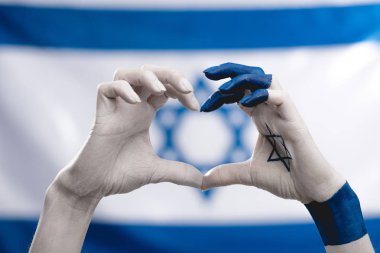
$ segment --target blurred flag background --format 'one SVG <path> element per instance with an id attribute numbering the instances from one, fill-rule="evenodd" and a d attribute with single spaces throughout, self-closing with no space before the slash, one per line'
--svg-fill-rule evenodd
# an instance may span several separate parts
<path id="1" fill-rule="evenodd" d="M 375 247 L 380 251 L 380 160 L 380 3 L 376 1 L 337 0 L 333 1 L 227 0 L 160 0 L 109 0 L 56 0 L 0 0 L 0 252 L 26 252 L 32 239 L 47 187 L 60 169 L 77 153 L 90 131 L 94 118 L 97 83 L 112 79 L 113 72 L 117 67 L 137 68 L 146 63 L 176 68 L 193 82 L 197 96 L 202 103 L 221 82 L 212 83 L 204 78 L 202 69 L 225 62 L 233 62 L 262 67 L 267 72 L 276 74 L 297 105 L 321 150 L 335 168 L 346 176 L 360 198 L 368 229 Z M 254 187 L 230 186 L 203 193 L 195 189 L 163 183 L 144 187 L 128 194 L 108 197 L 102 200 L 96 211 L 82 252 L 325 252 L 319 235 L 305 207 L 296 201 L 283 200 Z M 209 114 L 189 112 L 173 100 L 159 112 L 151 130 L 152 140 L 157 151 L 162 157 L 184 161 L 195 165 L 204 172 L 217 164 L 244 160 L 249 157 L 258 134 L 250 121 L 235 105 L 226 106 L 221 110 Z"/>

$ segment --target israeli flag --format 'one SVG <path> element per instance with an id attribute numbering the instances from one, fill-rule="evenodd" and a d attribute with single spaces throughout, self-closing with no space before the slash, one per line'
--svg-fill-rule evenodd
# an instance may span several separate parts
<path id="1" fill-rule="evenodd" d="M 128 0 L 81 0 L 0 0 L 0 252 L 26 252 L 30 244 L 43 203 L 45 191 L 57 173 L 77 152 L 88 135 L 95 115 L 96 85 L 101 82 L 111 80 L 114 70 L 119 67 L 136 68 L 144 64 L 152 64 L 176 68 L 192 81 L 197 98 L 202 102 L 221 84 L 207 81 L 201 72 L 205 68 L 225 62 L 232 62 L 261 67 L 267 72 L 275 74 L 293 99 L 304 118 L 318 146 L 333 166 L 346 176 L 360 198 L 370 236 L 375 247 L 380 251 L 380 164 L 379 160 L 380 126 L 380 2 L 371 0 L 325 0 L 321 1 L 241 0 L 182 0 Z M 295 201 L 281 199 L 254 187 L 232 186 L 212 190 L 205 193 L 195 189 L 163 183 L 147 186 L 127 194 L 108 197 L 102 200 L 96 210 L 84 244 L 83 252 L 219 252 L 324 252 L 323 246 L 317 230 L 304 206 Z M 209 114 L 190 112 L 173 100 L 159 111 L 151 130 L 154 145 L 160 156 L 193 164 L 204 172 L 218 164 L 245 160 L 250 156 L 258 134 L 250 121 L 234 104 Z"/>

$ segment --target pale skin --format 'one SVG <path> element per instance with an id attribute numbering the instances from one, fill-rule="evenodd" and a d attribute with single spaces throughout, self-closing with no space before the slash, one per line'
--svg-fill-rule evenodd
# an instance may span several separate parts
<path id="1" fill-rule="evenodd" d="M 303 121 L 289 97 L 281 88 L 275 77 L 270 88 L 268 100 L 264 103 L 251 108 L 240 105 L 241 109 L 249 115 L 252 119 L 259 132 L 259 136 L 251 159 L 240 163 L 220 165 L 208 172 L 204 178 L 203 187 L 206 188 L 225 185 L 236 184 L 253 185 L 259 188 L 264 189 L 282 198 L 299 200 L 303 203 L 308 203 L 314 200 L 320 202 L 322 202 L 330 198 L 346 181 L 337 171 L 332 168 L 319 151 L 314 142 Z M 284 140 L 289 151 L 292 156 L 290 173 L 281 162 L 268 162 L 267 159 L 273 148 L 264 135 L 268 135 L 267 124 L 274 133 L 280 133 Z"/>
<path id="2" fill-rule="evenodd" d="M 204 177 L 202 188 L 204 189 L 235 184 L 240 184 L 252 186 L 268 191 L 277 196 L 287 199 L 294 199 L 306 204 L 312 201 L 323 202 L 327 200 L 342 187 L 347 180 L 331 166 L 321 153 L 312 138 L 303 120 L 289 96 L 281 87 L 276 77 L 272 77 L 271 83 L 268 89 L 268 99 L 264 102 L 252 107 L 246 107 L 239 103 L 239 107 L 250 117 L 258 130 L 259 136 L 251 158 L 244 162 L 220 165 L 208 171 Z M 271 128 L 272 132 L 281 135 L 292 157 L 290 170 L 289 172 L 281 161 L 267 161 L 273 147 L 265 136 L 268 132 L 267 125 Z M 335 253 L 340 252 L 352 253 L 357 252 L 369 253 L 374 251 L 368 235 L 353 242 L 343 245 L 325 247 L 327 252 Z M 218 71 L 224 71 L 223 63 L 220 69 L 216 68 L 213 80 L 220 79 Z M 250 86 L 247 82 L 236 85 L 242 88 Z M 281 154 L 283 147 L 278 141 L 277 146 Z M 236 78 L 236 72 L 231 78 Z M 247 96 L 250 91 L 245 90 Z"/>
<path id="3" fill-rule="evenodd" d="M 80 252 L 93 213 L 97 205 L 102 198 L 109 195 L 127 193 L 151 183 L 167 182 L 204 189 L 235 184 L 251 185 L 268 191 L 282 198 L 295 199 L 303 203 L 314 201 L 322 202 L 328 199 L 345 183 L 345 179 L 325 160 L 312 139 L 302 119 L 288 95 L 284 92 L 275 77 L 268 91 L 269 95 L 266 102 L 253 107 L 240 106 L 252 119 L 260 134 L 252 158 L 240 163 L 220 165 L 212 169 L 204 176 L 192 165 L 162 159 L 155 153 L 150 142 L 149 128 L 157 110 L 166 103 L 169 97 L 178 99 L 185 107 L 195 111 L 199 110 L 199 105 L 194 96 L 191 84 L 179 73 L 171 69 L 152 66 L 145 66 L 136 70 L 120 69 L 115 72 L 113 81 L 100 84 L 98 88 L 96 115 L 94 126 L 88 139 L 79 153 L 66 167 L 62 169 L 47 190 L 45 202 L 31 247 L 29 252 Z M 268 134 L 267 125 L 276 133 L 281 134 L 292 156 L 290 173 L 281 162 L 267 162 L 268 156 L 273 148 L 264 136 Z M 341 246 L 327 246 L 325 251 L 334 253 L 375 252 L 367 235 L 355 241 Z"/>
<path id="4" fill-rule="evenodd" d="M 98 86 L 96 117 L 93 129 L 88 139 L 79 153 L 65 168 L 61 170 L 47 191 L 44 205 L 36 232 L 29 252 L 80 252 L 91 217 L 99 201 L 105 196 L 130 192 L 144 185 L 152 183 L 167 182 L 200 188 L 204 176 L 197 169 L 190 165 L 178 162 L 161 159 L 154 151 L 150 141 L 149 128 L 157 110 L 166 103 L 169 97 L 177 98 L 186 107 L 192 110 L 199 110 L 199 105 L 194 96 L 191 85 L 188 80 L 174 70 L 152 66 L 145 66 L 140 69 L 132 70 L 120 69 L 115 72 L 114 81 L 103 83 Z"/>

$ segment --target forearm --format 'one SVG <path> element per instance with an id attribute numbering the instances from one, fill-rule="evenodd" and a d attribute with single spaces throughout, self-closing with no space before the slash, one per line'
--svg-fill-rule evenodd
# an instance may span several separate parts
<path id="1" fill-rule="evenodd" d="M 373 253 L 375 252 L 373 248 L 368 234 L 366 234 L 366 235 L 359 239 L 346 244 L 340 245 L 329 246 L 325 246 L 326 252 L 329 253 L 359 253 L 357 252 L 364 253 Z"/>
<path id="2" fill-rule="evenodd" d="M 348 253 L 354 252 L 369 253 L 374 252 L 373 248 L 370 241 L 364 221 L 358 197 L 348 184 L 346 182 L 333 196 L 325 201 L 319 202 L 314 201 L 306 205 L 315 222 L 327 252 L 332 253 L 337 253 L 341 252 Z"/>
<path id="3" fill-rule="evenodd" d="M 43 208 L 38 225 L 30 250 L 31 253 L 36 252 L 40 253 L 47 252 L 80 252 L 82 247 L 85 236 L 93 213 L 99 201 L 98 199 L 81 198 L 75 197 L 63 187 L 59 186 L 57 183 L 53 183 L 47 191 Z"/>

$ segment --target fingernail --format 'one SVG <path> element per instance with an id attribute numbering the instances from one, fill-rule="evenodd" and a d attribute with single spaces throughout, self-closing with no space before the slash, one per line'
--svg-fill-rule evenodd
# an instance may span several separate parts
<path id="1" fill-rule="evenodd" d="M 208 108 L 210 103 L 210 99 L 206 100 L 203 104 L 200 109 L 201 112 L 209 112 L 209 108 Z"/>
<path id="2" fill-rule="evenodd" d="M 164 85 L 158 80 L 156 80 L 155 85 L 159 90 L 159 91 L 164 92 L 166 91 L 166 89 Z"/>
<path id="3" fill-rule="evenodd" d="M 246 106 L 250 98 L 247 96 L 245 97 L 244 97 L 239 101 L 240 103 L 241 104 L 245 106 Z"/>
<path id="4" fill-rule="evenodd" d="M 217 68 L 214 66 L 212 67 L 210 67 L 204 70 L 203 73 L 207 73 L 211 72 Z"/>
<path id="5" fill-rule="evenodd" d="M 140 97 L 136 94 L 133 94 L 133 100 L 137 103 L 141 102 L 141 101 Z"/>
<path id="6" fill-rule="evenodd" d="M 181 87 L 184 90 L 182 91 L 188 92 L 192 92 L 193 90 L 193 88 L 191 84 L 187 79 L 183 78 L 182 78 L 179 83 Z"/>

